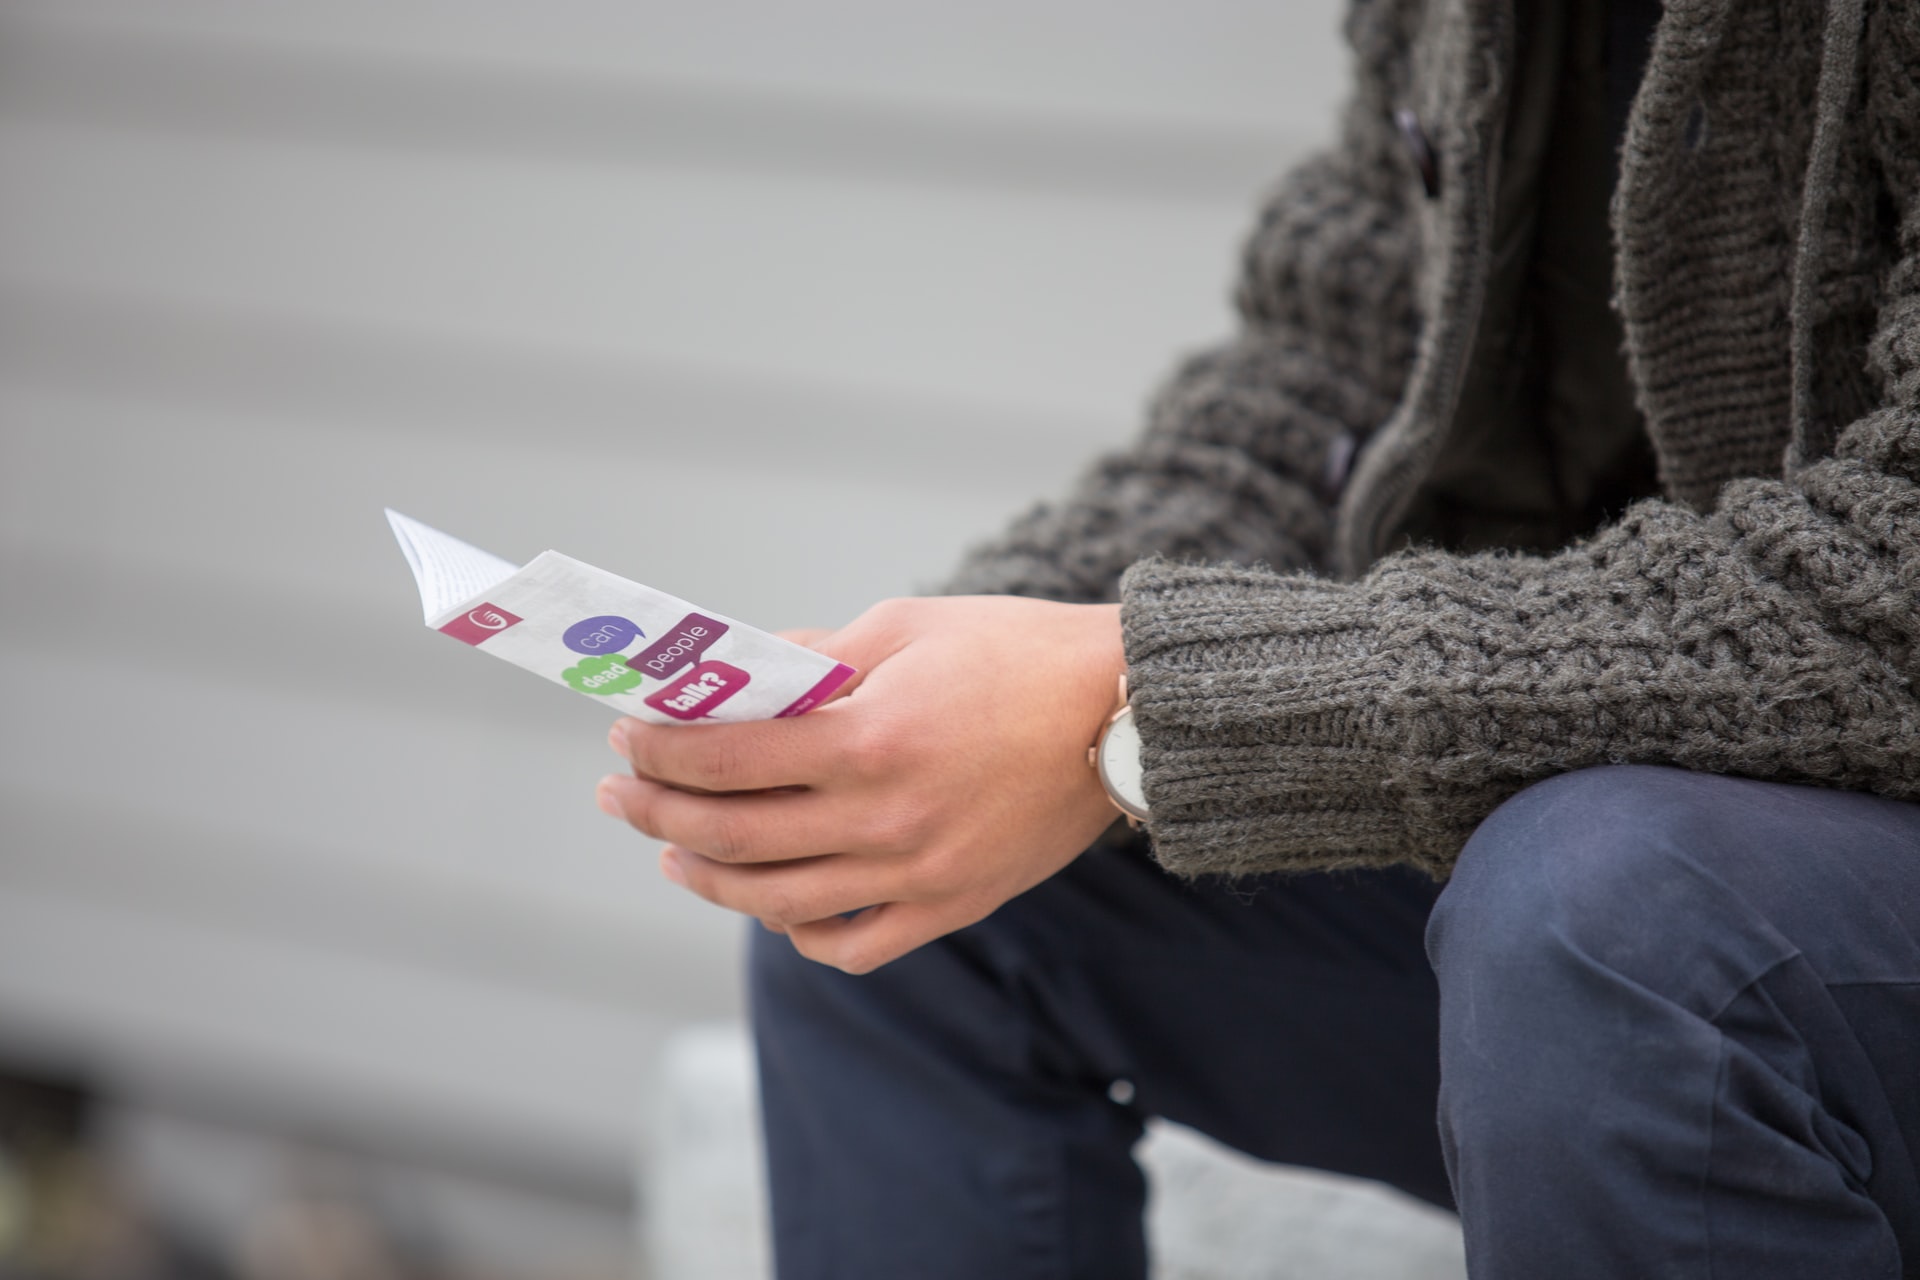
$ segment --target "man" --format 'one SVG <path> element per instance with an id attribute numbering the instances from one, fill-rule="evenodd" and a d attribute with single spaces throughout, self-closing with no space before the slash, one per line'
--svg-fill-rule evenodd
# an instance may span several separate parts
<path id="1" fill-rule="evenodd" d="M 1128 1151 L 1146 1114 L 1169 1115 L 1261 1156 L 1378 1177 L 1461 1211 L 1475 1277 L 1920 1275 L 1920 694 L 1920 10 L 1902 0 L 1581 0 L 1364 0 L 1348 22 L 1359 77 L 1336 144 L 1285 182 L 1248 243 L 1236 340 L 1188 364 L 1156 403 L 1143 438 L 967 562 L 947 599 L 891 602 L 813 643 L 866 673 L 853 695 L 810 716 L 762 725 L 615 729 L 635 773 L 602 783 L 601 804 L 668 842 L 666 874 L 773 929 L 755 945 L 754 988 L 781 1276 L 1121 1277 L 1142 1275 L 1141 1182 Z M 1084 756 L 1123 672 L 1141 741 L 1152 855 L 1107 829 L 1114 812 Z"/>

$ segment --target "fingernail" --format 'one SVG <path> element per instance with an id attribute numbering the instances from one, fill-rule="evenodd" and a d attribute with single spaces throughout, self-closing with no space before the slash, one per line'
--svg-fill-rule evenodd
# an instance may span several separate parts
<path id="1" fill-rule="evenodd" d="M 613 751 L 624 758 L 630 758 L 626 725 L 625 721 L 617 721 L 611 728 L 608 735 L 608 743 Z"/>
<path id="2" fill-rule="evenodd" d="M 686 877 L 675 849 L 670 847 L 662 851 L 661 870 L 665 877 L 680 887 L 686 887 Z"/>
<path id="3" fill-rule="evenodd" d="M 613 774 L 601 780 L 596 789 L 596 802 L 601 811 L 612 817 L 619 818 L 624 816 L 615 797 L 612 784 L 617 780 Z"/>

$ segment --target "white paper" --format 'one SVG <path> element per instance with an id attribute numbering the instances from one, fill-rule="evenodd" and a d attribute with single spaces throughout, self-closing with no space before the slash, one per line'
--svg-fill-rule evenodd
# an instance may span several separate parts
<path id="1" fill-rule="evenodd" d="M 517 570 L 511 563 L 389 509 L 386 514 L 417 581 L 427 626 L 610 705 L 616 711 L 656 723 L 758 720 L 801 714 L 828 700 L 856 671 L 838 661 L 728 617 L 550 550 Z"/>
<path id="2" fill-rule="evenodd" d="M 424 620 L 430 623 L 463 601 L 485 594 L 492 587 L 512 576 L 518 566 L 388 508 L 384 511 L 415 577 L 422 601 Z"/>

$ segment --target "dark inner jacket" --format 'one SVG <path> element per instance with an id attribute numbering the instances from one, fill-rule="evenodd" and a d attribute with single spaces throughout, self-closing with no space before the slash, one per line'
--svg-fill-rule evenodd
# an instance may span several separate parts
<path id="1" fill-rule="evenodd" d="M 1496 548 L 1549 552 L 1617 517 L 1631 501 L 1659 493 L 1654 453 L 1634 401 L 1623 351 L 1624 335 L 1611 301 L 1614 256 L 1608 214 L 1628 104 L 1639 81 L 1659 9 L 1658 0 L 1535 0 L 1516 6 L 1517 77 L 1504 139 L 1494 214 L 1492 272 L 1472 359 L 1446 449 L 1411 505 L 1400 529 L 1407 542 L 1465 552 Z"/>

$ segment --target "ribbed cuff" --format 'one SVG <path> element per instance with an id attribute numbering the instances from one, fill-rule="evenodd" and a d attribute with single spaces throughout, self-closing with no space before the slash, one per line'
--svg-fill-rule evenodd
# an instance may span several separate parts
<path id="1" fill-rule="evenodd" d="M 1407 653 L 1381 629 L 1364 587 L 1234 567 L 1182 566 L 1152 559 L 1135 566 L 1123 579 L 1123 620 L 1131 698 L 1141 733 L 1155 854 L 1168 869 L 1183 875 L 1305 871 L 1411 862 L 1441 875 L 1474 823 L 1477 797 L 1435 791 L 1412 761 L 1436 749 L 1435 724 L 1404 697 Z"/>

